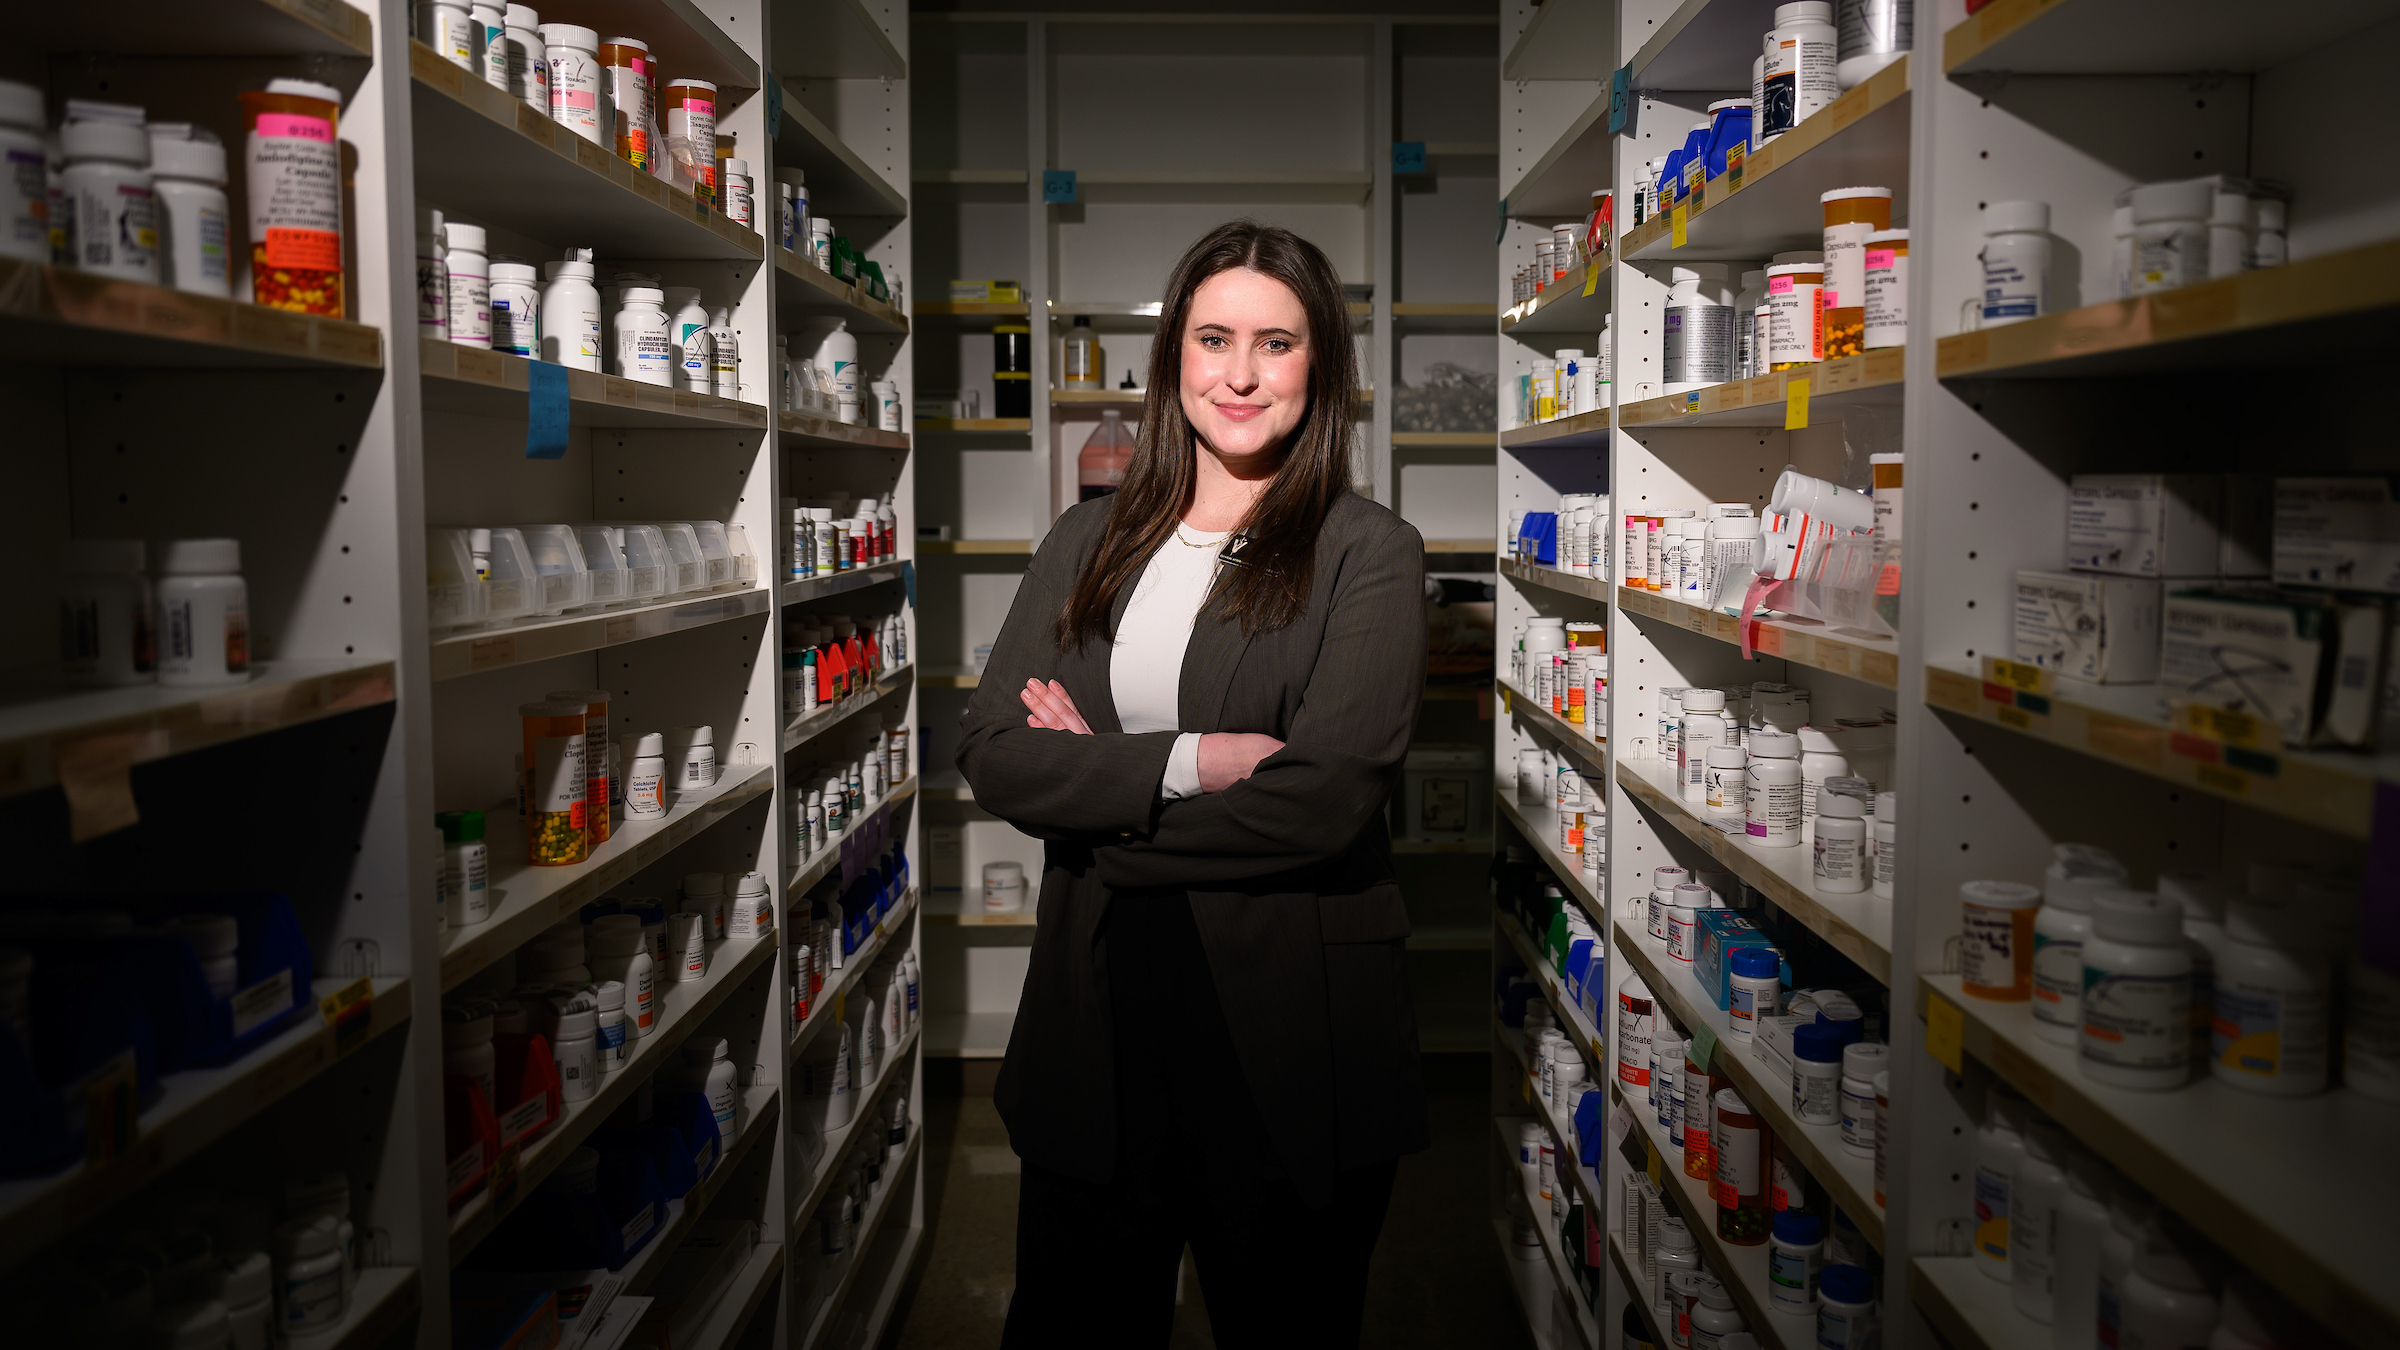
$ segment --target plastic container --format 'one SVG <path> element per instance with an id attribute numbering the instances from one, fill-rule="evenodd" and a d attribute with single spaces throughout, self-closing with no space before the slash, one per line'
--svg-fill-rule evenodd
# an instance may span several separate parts
<path id="1" fill-rule="evenodd" d="M 2110 1231 L 2110 1213 L 2105 1199 L 2107 1186 L 2105 1167 L 2089 1155 L 2071 1148 L 2063 1159 L 2066 1189 L 2052 1216 L 2051 1340 L 2055 1350 L 2096 1350 L 2098 1275 L 2102 1237 Z"/>
<path id="2" fill-rule="evenodd" d="M 1724 715 L 1726 698 L 1723 690 L 1687 688 L 1681 699 L 1677 743 L 1680 792 L 1685 802 L 1706 802 L 1706 766 L 1708 749 L 1733 742 L 1734 731 Z"/>
<path id="3" fill-rule="evenodd" d="M 552 120 L 582 139 L 607 150 L 614 150 L 614 110 L 609 106 L 606 67 L 601 63 L 599 34 L 594 30 L 574 24 L 554 22 L 540 25 L 548 71 L 548 113 Z"/>
<path id="4" fill-rule="evenodd" d="M 729 1060 L 729 1043 L 719 1038 L 707 1044 L 687 1047 L 684 1053 L 686 1074 L 693 1088 L 703 1093 L 715 1118 L 720 1152 L 730 1147 L 738 1132 L 736 1070 Z"/>
<path id="5" fill-rule="evenodd" d="M 1760 1019 L 1777 1015 L 1781 1009 L 1780 955 L 1774 948 L 1742 946 L 1728 956 L 1730 997 L 1729 1002 L 1729 1040 L 1746 1045 L 1753 1042 Z"/>
<path id="6" fill-rule="evenodd" d="M 158 683 L 169 686 L 201 687 L 246 681 L 249 675 L 250 645 L 246 584 L 240 574 L 240 543 L 234 539 L 190 539 L 171 541 L 164 551 L 157 597 Z"/>
<path id="7" fill-rule="evenodd" d="M 709 391 L 719 398 L 739 401 L 742 397 L 742 389 L 738 334 L 731 320 L 729 307 L 721 306 L 712 313 L 709 330 Z M 727 164 L 740 162 L 728 159 Z"/>
<path id="8" fill-rule="evenodd" d="M 2248 268 L 2252 252 L 2251 225 L 2253 218 L 2251 199 L 2244 195 L 2220 191 L 2214 192 L 2208 231 L 2208 277 L 2213 280 L 2238 274 Z"/>
<path id="9" fill-rule="evenodd" d="M 689 179 L 694 199 L 717 206 L 716 149 L 719 108 L 718 87 L 710 82 L 686 78 L 669 78 L 661 96 L 667 154 L 654 171 L 679 181 Z"/>
<path id="10" fill-rule="evenodd" d="M 2082 944 L 2090 931 L 2092 906 L 2099 896 L 2125 888 L 2127 879 L 2123 865 L 2109 851 L 2090 845 L 2067 843 L 2054 846 L 2054 856 L 2045 873 L 2043 907 L 2036 916 L 2032 1003 L 2035 1034 L 2050 1043 L 2072 1046 L 2079 1040 L 2083 986 Z"/>
<path id="11" fill-rule="evenodd" d="M 179 291 L 222 299 L 230 295 L 229 206 L 224 187 L 228 179 L 225 149 L 213 134 L 185 123 L 152 123 L 147 127 L 160 236 L 158 248 L 162 283 Z"/>
<path id="12" fill-rule="evenodd" d="M 338 123 L 341 94 L 335 87 L 306 79 L 271 79 L 264 90 L 240 94 L 247 125 L 245 160 L 253 303 L 338 319 L 346 314 L 342 264 L 342 173 Z"/>
<path id="13" fill-rule="evenodd" d="M 1880 898 L 1893 899 L 1899 858 L 1899 847 L 1897 841 L 1897 792 L 1883 792 L 1876 795 L 1870 833 L 1872 844 L 1872 892 Z"/>
<path id="14" fill-rule="evenodd" d="M 463 69 L 480 73 L 478 58 L 480 43 L 477 39 L 476 28 L 467 0 L 419 0 L 416 9 L 415 40 L 432 49 L 446 61 Z"/>
<path id="15" fill-rule="evenodd" d="M 2082 983 L 2079 1067 L 2085 1076 L 2120 1087 L 2159 1090 L 2181 1086 L 2190 1072 L 2192 956 L 2182 930 L 2182 905 L 2148 892 L 2116 891 L 2096 898 L 2090 936 L 2082 943 Z"/>
<path id="16" fill-rule="evenodd" d="M 1974 1141 L 1973 1220 L 1972 1242 L 1976 1268 L 1987 1277 L 2005 1283 L 2011 1281 L 2010 1259 L 2013 1176 L 2025 1157 L 2017 1108 L 2005 1098 L 1995 1096 Z"/>
<path id="17" fill-rule="evenodd" d="M 596 372 L 603 370 L 604 343 L 600 299 L 595 283 L 590 249 L 576 249 L 568 259 L 544 264 L 549 277 L 540 300 L 542 360 L 570 368 Z M 521 7 L 510 6 L 512 14 Z"/>
<path id="18" fill-rule="evenodd" d="M 549 71 L 547 49 L 536 9 L 519 4 L 507 4 L 503 20 L 504 60 L 508 92 L 544 117 L 549 116 Z"/>
<path id="19" fill-rule="evenodd" d="M 681 883 L 683 911 L 701 915 L 705 922 L 707 941 L 723 941 L 729 932 L 730 908 L 722 874 L 711 872 L 686 874 Z"/>
<path id="20" fill-rule="evenodd" d="M 596 996 L 589 991 L 554 1000 L 555 1030 L 549 1042 L 559 1079 L 562 1101 L 569 1103 L 590 1099 L 598 1091 L 599 1059 L 597 1035 L 598 1005 Z"/>
<path id="21" fill-rule="evenodd" d="M 1856 1157 L 1870 1158 L 1874 1157 L 1878 1124 L 1875 1078 L 1888 1070 L 1890 1046 L 1875 1042 L 1855 1042 L 1842 1047 L 1839 1093 L 1841 1141 L 1844 1151 Z"/>
<path id="22" fill-rule="evenodd" d="M 2122 1347 L 2122 1318 L 2125 1287 L 2156 1208 L 2148 1198 L 2120 1179 L 2110 1187 L 2107 1210 L 2108 1224 L 2099 1237 L 2095 1285 L 2095 1336 L 2100 1345 Z"/>
<path id="23" fill-rule="evenodd" d="M 2129 194 L 2134 230 L 2130 294 L 2141 295 L 2196 284 L 2209 278 L 2210 247 L 2209 224 L 2213 209 L 2213 185 L 2208 178 L 2187 181 L 2151 184 L 2133 188 Z"/>
<path id="24" fill-rule="evenodd" d="M 526 263 L 501 262 L 490 264 L 488 298 L 493 349 L 536 360 L 540 355 L 540 294 L 535 267 Z"/>
<path id="25" fill-rule="evenodd" d="M 1841 1082 L 1844 1051 L 1842 1031 L 1826 1022 L 1801 1024 L 1792 1031 L 1793 1075 L 1791 1089 L 1791 1105 L 1794 1115 L 1806 1124 L 1839 1125 L 1841 1118 Z"/>
<path id="26" fill-rule="evenodd" d="M 1892 191 L 1888 187 L 1861 186 L 1840 188 L 1822 194 L 1824 274 L 1821 300 L 1824 310 L 1823 356 L 1828 360 L 1865 351 L 1866 240 L 1891 226 Z"/>
<path id="27" fill-rule="evenodd" d="M 2342 1079 L 2345 1086 L 2359 1095 L 2385 1102 L 2400 1101 L 2400 979 L 2369 963 L 2361 954 L 2353 953 L 2346 967 L 2346 995 L 2342 1031 Z"/>
<path id="28" fill-rule="evenodd" d="M 613 137 L 617 155 L 642 172 L 649 173 L 657 136 L 651 121 L 655 100 L 654 82 L 658 72 L 657 60 L 644 41 L 629 37 L 613 36 L 602 38 L 597 50 L 605 79 L 608 106 L 615 111 Z"/>
<path id="29" fill-rule="evenodd" d="M 319 1216 L 288 1221 L 274 1230 L 275 1267 L 279 1329 L 287 1337 L 317 1330 L 339 1321 L 346 1309 L 339 1223 L 333 1217 Z"/>
<path id="30" fill-rule="evenodd" d="M 1868 826 L 1866 816 L 1870 786 L 1861 778 L 1835 777 L 1827 779 L 1818 794 L 1818 809 L 1812 829 L 1812 873 L 1815 889 L 1826 894 L 1861 894 L 1869 887 Z"/>
<path id="31" fill-rule="evenodd" d="M 1907 293 L 1909 260 L 1909 231 L 1905 229 L 1883 229 L 1868 234 L 1862 247 L 1864 291 L 1863 342 L 1866 350 L 1905 347 L 1907 332 Z M 1880 0 L 1845 0 L 1858 3 L 1876 3 Z"/>
<path id="32" fill-rule="evenodd" d="M 2018 1311 L 2038 1322 L 2048 1324 L 2052 1321 L 2057 1255 L 2059 1210 L 2069 1194 L 2067 1174 L 2059 1162 L 2065 1146 L 2055 1129 L 2036 1123 L 2020 1133 L 2024 1156 L 2012 1175 L 2009 1247 L 2011 1299 Z"/>
<path id="33" fill-rule="evenodd" d="M 1824 317 L 1822 299 L 1825 276 L 1823 263 L 1793 263 L 1769 266 L 1766 305 L 1769 311 L 1767 350 L 1768 371 L 1780 371 L 1824 360 Z"/>
<path id="34" fill-rule="evenodd" d="M 1877 1344 L 1878 1312 L 1873 1292 L 1874 1278 L 1864 1269 L 1850 1264 L 1829 1264 L 1820 1272 L 1816 1343 L 1819 1350 L 1871 1350 Z"/>
<path id="35" fill-rule="evenodd" d="M 2274 1095 L 2310 1095 L 2323 1090 L 2327 1084 L 2329 965 L 2318 934 L 2288 913 L 2258 902 L 2238 901 L 2228 907 L 2223 944 L 2218 948 L 2213 988 L 2212 1076 L 2222 1084 Z"/>
<path id="36" fill-rule="evenodd" d="M 737 583 L 736 567 L 729 536 L 723 522 L 705 520 L 686 521 L 706 567 L 704 585 L 709 589 L 722 589 Z"/>
<path id="37" fill-rule="evenodd" d="M 1976 320 L 1970 327 L 1991 327 L 2035 318 L 2049 312 L 2048 283 L 2052 252 L 2047 202 L 2018 200 L 1987 203 L 1981 214 L 1982 245 L 1978 255 L 1984 277 L 1980 302 L 1968 301 Z"/>
<path id="38" fill-rule="evenodd" d="M 1666 394 L 1675 394 L 1734 379 L 1737 346 L 1730 267 L 1723 263 L 1693 263 L 1672 266 L 1665 315 L 1663 373 Z"/>
<path id="39" fill-rule="evenodd" d="M 153 683 L 157 680 L 156 603 L 145 569 L 147 549 L 141 540 L 70 540 L 64 547 L 59 626 L 62 672 L 69 683 L 86 687 L 121 687 Z"/>
<path id="40" fill-rule="evenodd" d="M 736 880 L 729 904 L 727 937 L 739 940 L 754 940 L 771 934 L 774 926 L 774 912 L 768 886 L 763 876 L 756 872 L 746 872 Z"/>
<path id="41" fill-rule="evenodd" d="M 2146 1229 L 2119 1297 L 2118 1345 L 2128 1350 L 2153 1350 L 2158 1347 L 2196 1347 L 2206 1344 L 2219 1325 L 2220 1305 L 2202 1271 L 2160 1223 L 2154 1222 Z"/>
<path id="42" fill-rule="evenodd" d="M 1699 1271 L 1702 1267 L 1695 1240 L 1688 1227 L 1680 1217 L 1666 1215 L 1659 1219 L 1655 1274 L 1648 1292 L 1654 1308 L 1665 1312 L 1671 1305 L 1670 1282 L 1679 1276 Z"/>
<path id="43" fill-rule="evenodd" d="M 1844 91 L 1863 83 L 1880 70 L 1905 56 L 1913 48 L 1913 0 L 1838 0 L 1837 80 Z"/>
<path id="44" fill-rule="evenodd" d="M 649 938 L 637 915 L 608 916 L 593 925 L 587 962 L 594 979 L 615 982 L 622 986 L 628 1036 L 633 1040 L 648 1036 L 657 1029 L 658 1017 L 656 964 L 652 956 Z M 627 920 L 622 923 L 607 923 L 609 919 Z"/>
<path id="45" fill-rule="evenodd" d="M 1768 1289 L 1770 1305 L 1775 1311 L 1803 1315 L 1810 1313 L 1818 1304 L 1818 1290 L 1825 1248 L 1822 1217 L 1810 1211 L 1788 1209 L 1774 1214 L 1768 1248 Z"/>
<path id="46" fill-rule="evenodd" d="M 636 741 L 628 764 L 624 806 L 627 821 L 664 819 L 668 809 L 669 772 L 665 756 L 665 738 L 654 732 L 641 735 Z"/>
<path id="47" fill-rule="evenodd" d="M 490 302 L 490 270 L 486 254 L 487 238 L 485 228 L 455 221 L 444 221 L 444 260 L 450 305 L 448 323 L 449 340 L 454 344 L 487 349 L 493 346 L 493 326 Z"/>
<path id="48" fill-rule="evenodd" d="M 655 386 L 670 387 L 675 383 L 675 363 L 668 316 L 663 306 L 663 291 L 653 287 L 633 286 L 622 289 L 618 308 L 612 320 L 614 371 L 620 377 Z"/>
<path id="49" fill-rule="evenodd" d="M 50 206 L 46 181 L 45 117 L 42 90 L 16 81 L 0 80 L 0 161 L 8 170 L 0 176 L 0 257 L 43 265 L 52 262 Z"/>
<path id="50" fill-rule="evenodd" d="M 585 763 L 586 707 L 581 702 L 545 701 L 521 705 L 524 785 L 520 795 L 528 811 L 525 823 L 529 864 L 537 866 L 562 866 L 582 863 L 590 854 Z"/>
<path id="51" fill-rule="evenodd" d="M 1748 755 L 1747 773 L 1746 838 L 1752 847 L 1782 848 L 1797 847 L 1801 841 L 1801 772 L 1798 738 L 1790 733 L 1761 729 L 1745 738 Z"/>
<path id="52" fill-rule="evenodd" d="M 1747 773 L 1748 753 L 1738 745 L 1719 744 L 1707 747 L 1703 782 L 1706 819 L 1721 832 L 1731 835 L 1746 835 Z"/>
<path id="53" fill-rule="evenodd" d="M 1712 1186 L 1717 1205 L 1717 1237 L 1736 1246 L 1757 1246 L 1766 1242 L 1771 1221 L 1766 1176 L 1769 1158 L 1765 1123 L 1735 1089 L 1718 1090 L 1711 1101 L 1711 1148 L 1714 1177 Z"/>
<path id="54" fill-rule="evenodd" d="M 1765 35 L 1762 89 L 1764 114 L 1760 124 L 1766 140 L 1790 131 L 1840 96 L 1839 65 L 1839 34 L 1832 22 L 1833 7 L 1829 0 L 1804 0 L 1775 7 L 1773 28 Z"/>
<path id="55" fill-rule="evenodd" d="M 68 220 L 68 265 L 99 276 L 153 284 L 161 282 L 158 208 L 155 196 L 150 141 L 143 127 L 143 109 L 71 99 L 58 137 L 66 162 L 59 183 Z"/>
<path id="56" fill-rule="evenodd" d="M 445 891 L 449 898 L 451 926 L 455 928 L 486 922 L 492 912 L 485 814 L 479 811 L 460 810 L 436 813 L 435 822 L 444 840 Z"/>
<path id="57" fill-rule="evenodd" d="M 2033 998 L 2034 928 L 2043 893 L 2028 884 L 1994 880 L 1963 882 L 1959 892 L 1962 909 L 1961 971 L 1963 992 L 1972 997 L 2004 1002 L 2024 1002 Z"/>
<path id="58" fill-rule="evenodd" d="M 563 524 L 523 524 L 515 529 L 524 542 L 533 569 L 536 614 L 553 614 L 587 605 L 591 601 L 589 577 L 575 527 Z"/>
<path id="59" fill-rule="evenodd" d="M 1135 449 L 1133 438 L 1119 411 L 1111 409 L 1102 411 L 1101 420 L 1079 452 L 1077 463 L 1080 500 L 1088 501 L 1115 493 L 1122 485 Z"/>

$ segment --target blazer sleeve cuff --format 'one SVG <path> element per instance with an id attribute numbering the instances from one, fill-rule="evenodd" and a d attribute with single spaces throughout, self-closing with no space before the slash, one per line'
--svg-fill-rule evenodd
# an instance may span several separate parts
<path id="1" fill-rule="evenodd" d="M 1197 759 L 1201 733 L 1182 733 L 1177 738 L 1166 764 L 1160 787 L 1160 800 L 1177 801 L 1203 795 Z"/>

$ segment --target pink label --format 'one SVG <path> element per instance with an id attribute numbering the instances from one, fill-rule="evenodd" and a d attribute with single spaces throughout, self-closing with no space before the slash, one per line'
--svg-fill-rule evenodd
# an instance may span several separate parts
<path id="1" fill-rule="evenodd" d="M 258 116 L 256 129 L 260 136 L 276 138 L 295 138 L 326 142 L 334 140 L 333 123 L 327 119 L 287 113 L 264 113 Z"/>
<path id="2" fill-rule="evenodd" d="M 1867 249 L 1864 254 L 1864 266 L 1870 269 L 1888 269 L 1894 266 L 1897 254 L 1895 250 L 1887 249 Z"/>
<path id="3" fill-rule="evenodd" d="M 1770 294 L 1781 295 L 1790 293 L 1794 287 L 1793 279 L 1788 276 L 1770 278 L 1769 285 Z"/>
<path id="4" fill-rule="evenodd" d="M 1839 298 L 1839 292 L 1829 286 L 1821 288 L 1820 301 L 1825 308 L 1834 309 L 1843 307 Z"/>
<path id="5" fill-rule="evenodd" d="M 716 110 L 713 101 L 688 95 L 682 99 L 681 110 L 689 116 L 714 118 Z"/>
<path id="6" fill-rule="evenodd" d="M 579 110 L 596 111 L 596 91 L 584 90 L 562 89 L 554 92 L 555 100 L 565 107 Z"/>

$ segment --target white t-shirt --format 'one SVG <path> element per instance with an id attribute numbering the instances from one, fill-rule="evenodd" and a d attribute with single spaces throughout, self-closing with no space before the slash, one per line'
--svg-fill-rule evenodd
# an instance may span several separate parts
<path id="1" fill-rule="evenodd" d="M 1178 730 L 1180 683 L 1184 659 L 1195 620 L 1216 573 L 1223 543 L 1232 532 L 1201 533 L 1179 523 L 1175 532 L 1145 567 L 1117 631 L 1111 657 L 1111 683 L 1120 724 L 1128 734 Z M 1164 800 L 1179 800 L 1202 794 L 1197 763 L 1199 733 L 1185 733 L 1176 740 L 1159 789 Z"/>

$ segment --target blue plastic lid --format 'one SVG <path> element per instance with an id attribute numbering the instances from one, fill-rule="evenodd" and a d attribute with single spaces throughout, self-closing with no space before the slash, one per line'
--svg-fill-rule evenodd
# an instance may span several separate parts
<path id="1" fill-rule="evenodd" d="M 1847 1264 L 1830 1264 L 1821 1269 L 1819 1286 L 1820 1297 L 1829 1301 L 1856 1304 L 1872 1303 L 1873 1283 L 1870 1273 L 1859 1267 Z"/>
<path id="2" fill-rule="evenodd" d="M 1744 947 L 1733 950 L 1730 959 L 1730 967 L 1733 974 L 1749 977 L 1774 978 L 1780 975 L 1780 952 L 1770 947 Z"/>
<path id="3" fill-rule="evenodd" d="M 1793 1036 L 1794 1055 L 1797 1059 L 1814 1062 L 1839 1062 L 1845 1042 L 1840 1028 L 1836 1025 L 1819 1022 L 1802 1025 L 1795 1029 Z"/>
<path id="4" fill-rule="evenodd" d="M 1839 1044 L 1846 1045 L 1863 1039 L 1863 1018 L 1832 1019 L 1819 1012 L 1814 1025 L 1832 1029 L 1839 1035 Z"/>
<path id="5" fill-rule="evenodd" d="M 1798 1246 L 1811 1245 L 1823 1240 L 1823 1220 L 1813 1212 L 1805 1210 L 1783 1210 L 1774 1215 L 1772 1226 L 1773 1236 L 1778 1240 Z"/>

